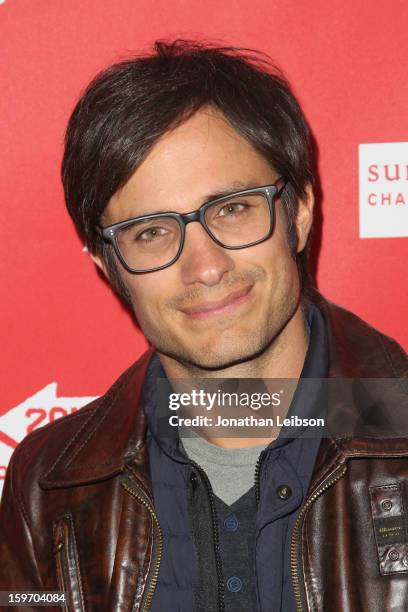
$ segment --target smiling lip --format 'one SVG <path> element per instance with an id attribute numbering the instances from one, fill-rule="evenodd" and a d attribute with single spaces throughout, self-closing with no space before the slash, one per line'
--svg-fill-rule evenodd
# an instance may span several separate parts
<path id="1" fill-rule="evenodd" d="M 242 288 L 231 293 L 221 300 L 212 301 L 208 301 L 189 307 L 181 309 L 182 312 L 192 318 L 197 319 L 205 318 L 214 315 L 229 313 L 245 301 L 252 289 L 253 285 L 251 285 L 244 288 Z"/>

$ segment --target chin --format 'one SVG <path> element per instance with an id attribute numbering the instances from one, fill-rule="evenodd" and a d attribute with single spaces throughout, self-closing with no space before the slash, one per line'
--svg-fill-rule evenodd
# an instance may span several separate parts
<path id="1" fill-rule="evenodd" d="M 270 345 L 273 340 L 266 341 L 265 337 L 255 343 L 253 336 L 250 342 L 244 339 L 237 345 L 236 338 L 234 342 L 235 347 L 227 346 L 223 343 L 216 347 L 212 346 L 210 350 L 204 347 L 197 351 L 181 350 L 172 350 L 157 347 L 160 352 L 183 364 L 188 368 L 206 371 L 221 371 L 236 365 L 250 361 L 258 357 L 264 353 Z"/>

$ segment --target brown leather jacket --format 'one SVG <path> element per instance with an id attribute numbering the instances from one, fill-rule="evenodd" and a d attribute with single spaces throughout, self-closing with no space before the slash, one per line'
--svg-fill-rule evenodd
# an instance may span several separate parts
<path id="1" fill-rule="evenodd" d="M 148 611 L 154 593 L 162 552 L 161 532 L 154 509 L 145 436 L 146 420 L 138 405 L 146 368 L 152 351 L 148 351 L 139 361 L 126 371 L 105 395 L 79 411 L 32 433 L 17 448 L 10 463 L 0 510 L 0 590 L 66 590 L 69 611 Z M 405 353 L 394 341 L 382 335 L 345 310 L 317 298 L 328 325 L 331 377 L 399 379 L 397 398 L 382 397 L 378 404 L 368 401 L 375 423 L 379 409 L 392 433 L 391 438 L 360 435 L 362 416 L 353 394 L 329 399 L 329 417 L 340 434 L 322 440 L 309 491 L 292 535 L 292 563 L 293 583 L 298 610 L 334 612 L 408 611 L 408 438 L 403 435 L 404 418 L 406 413 L 408 361 Z M 351 425 L 357 435 L 346 435 Z"/>

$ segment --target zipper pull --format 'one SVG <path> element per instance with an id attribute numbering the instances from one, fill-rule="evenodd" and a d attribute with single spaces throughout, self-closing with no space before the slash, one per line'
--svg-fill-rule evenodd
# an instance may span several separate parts
<path id="1" fill-rule="evenodd" d="M 54 554 L 58 554 L 61 551 L 65 544 L 64 537 L 64 529 L 62 525 L 60 525 L 58 529 L 56 540 L 54 548 Z"/>

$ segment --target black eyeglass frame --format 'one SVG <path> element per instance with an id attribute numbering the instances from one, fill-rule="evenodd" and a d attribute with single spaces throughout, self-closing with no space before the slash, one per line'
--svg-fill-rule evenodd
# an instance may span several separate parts
<path id="1" fill-rule="evenodd" d="M 180 256 L 184 245 L 186 224 L 193 222 L 199 222 L 214 242 L 223 248 L 230 250 L 236 250 L 251 247 L 266 241 L 273 234 L 275 223 L 275 209 L 274 204 L 276 199 L 280 196 L 288 181 L 283 177 L 279 177 L 273 184 L 264 186 L 247 189 L 231 193 L 208 201 L 202 204 L 197 210 L 186 213 L 180 213 L 168 211 L 155 213 L 132 218 L 108 226 L 104 228 L 98 224 L 97 227 L 100 230 L 103 240 L 111 244 L 117 256 L 121 263 L 128 272 L 136 274 L 143 274 L 161 270 L 166 268 L 175 263 Z M 238 246 L 228 246 L 224 244 L 215 237 L 209 228 L 205 220 L 205 212 L 211 206 L 232 198 L 260 193 L 266 197 L 268 203 L 270 214 L 270 228 L 266 235 L 262 238 L 256 241 L 246 244 Z M 161 217 L 172 218 L 176 220 L 180 228 L 180 243 L 178 251 L 171 261 L 161 266 L 148 269 L 140 270 L 131 268 L 126 262 L 121 252 L 117 239 L 117 232 L 120 230 L 137 222 L 145 220 L 150 220 Z"/>

